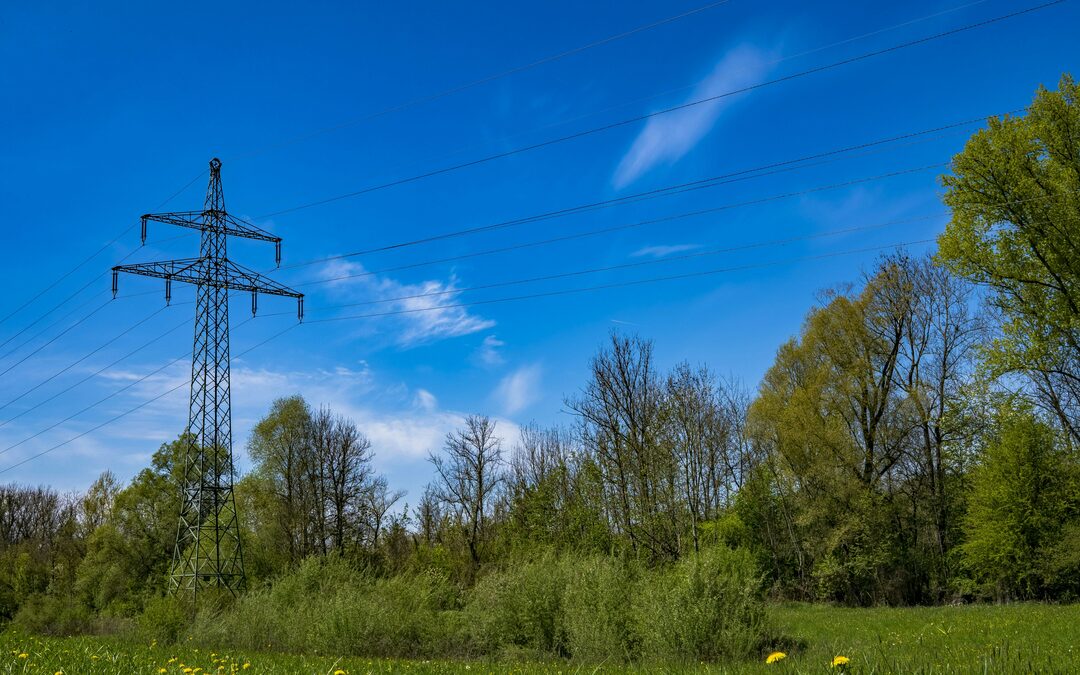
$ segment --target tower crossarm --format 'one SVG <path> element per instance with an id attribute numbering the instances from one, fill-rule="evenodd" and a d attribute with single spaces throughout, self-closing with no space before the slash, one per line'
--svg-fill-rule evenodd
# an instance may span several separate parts
<path id="1" fill-rule="evenodd" d="M 303 319 L 303 294 L 275 281 L 267 276 L 239 265 L 227 259 L 216 261 L 206 258 L 190 258 L 174 260 L 121 265 L 113 267 L 113 294 L 117 294 L 119 273 L 124 273 L 164 279 L 166 283 L 166 301 L 171 301 L 171 285 L 173 281 L 234 291 L 246 291 L 252 293 L 252 312 L 257 312 L 257 294 L 273 295 L 296 298 L 298 305 L 298 318 Z"/>
<path id="2" fill-rule="evenodd" d="M 269 242 L 280 244 L 281 238 L 252 224 L 237 218 L 225 212 L 217 212 L 209 211 L 192 211 L 151 214 L 145 214 L 141 216 L 142 226 L 142 238 L 144 243 L 146 238 L 146 223 L 152 221 L 192 229 Z"/>

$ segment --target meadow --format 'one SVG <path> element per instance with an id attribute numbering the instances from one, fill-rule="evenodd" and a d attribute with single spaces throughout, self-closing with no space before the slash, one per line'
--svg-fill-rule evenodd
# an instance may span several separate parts
<path id="1" fill-rule="evenodd" d="M 767 665 L 765 653 L 758 660 L 716 664 L 656 663 L 626 667 L 600 663 L 491 661 L 390 660 L 310 654 L 281 654 L 269 649 L 258 652 L 216 650 L 184 639 L 176 646 L 103 637 L 46 638 L 21 635 L 11 630 L 0 635 L 0 673 L 94 674 L 136 673 L 155 674 L 245 673 L 353 675 L 368 673 L 612 673 L 618 672 L 671 673 L 1080 673 L 1080 605 L 1052 605 L 1030 604 L 858 609 L 806 604 L 772 605 L 770 615 L 790 644 L 784 657 Z M 849 659 L 845 665 L 831 665 L 837 655 Z"/>

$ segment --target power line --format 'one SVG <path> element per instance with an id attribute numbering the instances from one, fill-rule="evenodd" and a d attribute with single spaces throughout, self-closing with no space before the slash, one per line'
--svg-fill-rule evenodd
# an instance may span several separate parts
<path id="1" fill-rule="evenodd" d="M 619 231 L 701 215 L 706 213 L 751 205 L 851 185 L 849 182 L 827 186 L 823 186 L 794 193 L 786 193 L 747 202 L 740 202 L 705 210 L 686 212 L 658 218 L 617 225 L 545 239 L 538 240 L 429 260 L 320 279 L 293 284 L 298 287 L 303 287 L 423 267 L 437 264 L 514 251 Z M 1049 199 L 1048 197 L 1038 197 L 1029 199 L 1000 202 L 1001 205 L 1038 201 Z M 914 220 L 928 219 L 936 216 L 932 214 L 893 221 L 887 224 L 893 224 Z M 873 225 L 864 227 L 870 229 L 879 226 Z M 942 216 L 949 215 L 943 211 Z M 854 230 L 865 228 L 848 228 Z"/>
<path id="2" fill-rule="evenodd" d="M 413 182 L 515 155 L 581 138 L 722 99 L 731 96 L 756 90 L 869 59 L 984 27 L 1054 6 L 1066 0 L 1052 0 L 1045 3 L 909 41 L 779 77 L 667 108 L 540 142 L 497 153 L 476 159 L 379 184 L 342 194 L 256 216 L 261 219 L 293 212 Z"/>
<path id="3" fill-rule="evenodd" d="M 105 251 L 134 229 L 137 225 L 133 224 L 122 231 L 96 251 L 59 277 L 46 287 L 0 319 L 0 325 L 33 303 L 92 260 Z M 202 176 L 205 170 L 198 175 L 158 205 L 154 210 L 160 209 L 184 192 Z"/>
<path id="4" fill-rule="evenodd" d="M 742 180 L 780 173 L 775 169 L 782 169 L 836 156 L 958 129 L 982 122 L 989 116 L 980 116 L 933 127 L 841 147 L 784 160 L 777 161 L 613 198 L 600 200 L 480 226 L 471 227 L 430 236 L 285 265 L 281 269 L 287 270 L 347 258 L 382 252 L 457 237 L 541 221 L 658 197 L 681 193 L 696 188 L 706 188 Z M 1023 108 L 996 114 L 1001 115 L 1022 112 Z"/>
<path id="5" fill-rule="evenodd" d="M 58 309 L 65 305 L 108 274 L 103 273 L 95 277 L 91 278 L 86 284 L 70 295 L 63 299 L 23 328 L 0 343 L 1 348 L 43 320 Z M 4 359 L 11 355 L 85 307 L 96 298 L 108 292 L 102 291 L 76 306 L 73 310 L 56 320 L 1 356 L 0 360 Z M 175 237 L 171 237 L 159 243 L 163 243 L 192 235 L 188 233 Z M 140 249 L 136 248 L 123 257 L 120 262 L 126 261 Z M 125 297 L 135 297 L 142 294 L 132 294 Z"/>
<path id="6" fill-rule="evenodd" d="M 555 122 L 536 127 L 528 131 L 521 131 L 501 136 L 483 143 L 472 143 L 452 151 L 427 158 L 428 161 L 447 158 L 475 148 L 505 143 L 526 134 L 567 125 L 573 122 L 648 101 L 696 87 L 697 82 L 657 92 L 613 105 L 594 110 Z M 976 0 L 866 32 L 772 60 L 767 65 L 775 65 L 878 35 L 982 4 L 989 0 Z M 290 144 L 304 139 L 300 137 L 272 146 L 266 146 L 262 149 L 238 157 L 259 153 L 266 149 Z M 313 134 L 325 133 L 349 125 L 345 124 L 327 128 Z M 398 163 L 397 166 L 414 165 L 416 161 L 407 163 Z"/>
<path id="7" fill-rule="evenodd" d="M 189 384 L 191 380 L 187 380 L 141 403 L 136 406 L 45 450 L 6 467 L 0 470 L 0 474 L 5 473 L 54 451 L 66 445 L 125 417 L 160 399 L 173 393 Z M 287 328 L 240 353 L 234 358 L 239 358 L 288 332 L 300 324 L 291 324 Z M 137 381 L 127 385 L 126 389 L 168 367 L 187 356 L 182 355 L 165 366 Z M 49 428 L 12 446 L 0 451 L 2 454 L 58 425 Z M 77 415 L 103 402 L 123 390 L 120 390 L 93 405 L 86 408 Z M 71 416 L 58 424 L 68 421 L 75 416 Z M 251 320 L 247 319 L 244 323 Z"/>
<path id="8" fill-rule="evenodd" d="M 919 172 L 948 165 L 943 163 L 933 165 L 908 169 L 790 192 L 776 194 L 754 199 L 724 204 L 717 206 L 605 227 L 588 231 L 463 254 L 376 270 L 367 271 L 308 281 L 294 284 L 300 287 L 332 282 L 442 263 L 540 246 L 575 239 L 604 234 L 706 215 L 733 209 L 764 204 L 826 191 L 834 190 Z"/>
<path id="9" fill-rule="evenodd" d="M 110 304 L 112 300 L 106 300 L 106 302 L 100 305 L 55 336 L 0 372 L 0 377 L 6 374 L 52 344 L 93 316 Z"/>
<path id="10" fill-rule="evenodd" d="M 84 285 L 48 310 L 26 326 L 0 343 L 0 347 L 4 347 L 13 340 L 21 335 L 44 319 L 52 313 L 73 299 L 92 286 L 103 275 L 99 275 L 89 281 Z M 97 296 L 93 296 L 75 308 L 72 312 L 53 323 L 14 349 L 5 354 L 2 358 L 5 358 L 12 353 L 47 330 L 72 314 L 78 311 L 90 303 Z M 106 291 L 103 291 L 97 295 L 101 295 Z"/>
<path id="11" fill-rule="evenodd" d="M 883 228 L 899 224 L 923 221 L 940 217 L 946 214 L 929 214 L 868 225 L 846 228 L 824 232 L 756 242 L 737 246 L 719 248 L 659 258 L 524 278 L 488 283 L 471 287 L 453 288 L 394 297 L 343 304 L 321 306 L 316 309 L 331 309 L 381 304 L 433 297 L 437 297 L 481 290 L 569 278 L 606 272 L 679 262 L 739 251 L 785 245 L 796 242 Z M 273 316 L 287 313 L 268 314 Z"/>
<path id="12" fill-rule="evenodd" d="M 151 319 L 166 309 L 169 305 L 165 305 L 153 312 L 149 315 L 108 340 L 90 352 L 18 395 L 0 406 L 0 410 L 4 410 L 21 399 L 69 370 L 115 342 Z M 6 423 L 0 423 L 3 427 Z"/>
<path id="13" fill-rule="evenodd" d="M 127 359 L 179 329 L 187 325 L 189 321 L 185 320 L 120 357 L 108 364 L 89 374 L 78 382 L 63 389 L 12 417 L 0 423 L 0 428 L 33 411 L 80 386 L 86 382 L 114 367 L 121 362 Z"/>
<path id="14" fill-rule="evenodd" d="M 321 319 L 307 320 L 304 325 L 390 316 L 491 304 L 502 303 L 582 293 L 588 292 L 709 276 L 726 273 L 756 269 L 791 263 L 810 261 L 896 248 L 933 242 L 935 239 L 922 239 L 885 245 L 775 261 L 714 269 L 702 271 L 575 288 L 484 300 L 417 308 L 412 308 Z"/>
<path id="15" fill-rule="evenodd" d="M 730 0 L 719 0 L 612 35 L 515 67 L 430 94 L 415 98 L 353 119 L 345 122 L 291 138 L 281 142 L 235 156 L 233 159 L 257 156 L 265 151 L 287 146 L 416 106 L 431 102 L 501 79 L 608 44 L 693 16 L 728 3 Z"/>
<path id="16" fill-rule="evenodd" d="M 108 290 L 102 290 L 78 305 L 69 312 L 60 317 L 0 356 L 0 360 L 5 359 L 36 339 L 89 305 L 92 301 L 108 293 Z M 68 302 L 101 278 L 92 279 L 75 293 L 59 303 L 41 316 L 33 323 L 22 331 L 12 336 L 0 346 L 5 345 L 26 330 Z M 116 299 L 128 299 L 154 293 L 154 291 L 129 294 Z"/>
<path id="17" fill-rule="evenodd" d="M 91 379 L 114 367 L 121 362 L 133 356 L 151 345 L 156 343 L 181 328 L 189 324 L 189 320 L 184 320 L 162 333 L 104 366 L 75 383 L 63 389 L 12 417 L 0 423 L 0 428 L 52 401 L 61 396 L 75 389 Z M 193 304 L 193 300 L 184 302 L 174 303 L 170 306 L 186 305 Z M 145 295 L 144 292 L 127 297 L 133 297 L 137 295 Z M 237 329 L 247 321 L 237 325 Z M 123 333 L 130 332 L 130 328 Z M 166 309 L 169 305 L 158 311 Z M 230 298 L 236 297 L 235 293 Z M 92 354 L 79 360 L 83 360 Z M 12 402 L 2 406 L 5 407 Z"/>

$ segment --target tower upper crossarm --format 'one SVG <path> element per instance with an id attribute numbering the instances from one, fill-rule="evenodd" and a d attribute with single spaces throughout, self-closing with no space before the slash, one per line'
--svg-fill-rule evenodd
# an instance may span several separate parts
<path id="1" fill-rule="evenodd" d="M 224 289 L 290 297 L 300 299 L 303 295 L 257 272 L 250 270 L 228 260 L 217 262 L 202 258 L 120 265 L 113 268 L 114 277 L 121 272 L 197 285 L 204 285 Z"/>
<path id="2" fill-rule="evenodd" d="M 281 243 L 281 238 L 254 225 L 241 220 L 225 212 L 216 213 L 212 211 L 186 211 L 152 214 L 145 214 L 141 217 L 143 229 L 143 241 L 146 237 L 146 223 L 150 221 L 163 223 L 195 230 L 270 242 L 277 244 Z"/>

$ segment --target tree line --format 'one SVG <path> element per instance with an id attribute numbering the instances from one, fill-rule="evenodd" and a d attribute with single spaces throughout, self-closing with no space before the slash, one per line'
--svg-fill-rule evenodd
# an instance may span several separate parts
<path id="1" fill-rule="evenodd" d="M 1080 88 L 1066 75 L 1056 91 L 1041 89 L 1024 117 L 993 118 L 957 155 L 943 183 L 952 217 L 933 255 L 885 254 L 857 282 L 821 291 L 797 335 L 782 345 L 756 390 L 690 361 L 662 368 L 648 339 L 614 332 L 593 358 L 584 387 L 563 402 L 573 421 L 561 427 L 525 426 L 511 439 L 487 415 L 470 416 L 429 455 L 433 481 L 410 504 L 373 469 L 374 446 L 356 423 L 294 396 L 279 399 L 254 429 L 246 447 L 254 468 L 235 484 L 251 587 L 263 587 L 314 558 L 341 560 L 387 579 L 436 570 L 461 588 L 471 588 L 493 572 L 540 555 L 587 555 L 661 570 L 714 548 L 738 549 L 756 563 L 764 593 L 779 598 L 832 601 L 858 605 L 931 603 L 984 599 L 1075 599 L 1080 592 L 1080 142 Z M 107 472 L 83 495 L 61 495 L 49 489 L 12 486 L 0 490 L 0 614 L 3 618 L 132 616 L 164 588 L 175 532 L 181 440 L 160 447 L 149 466 L 123 487 Z"/>

